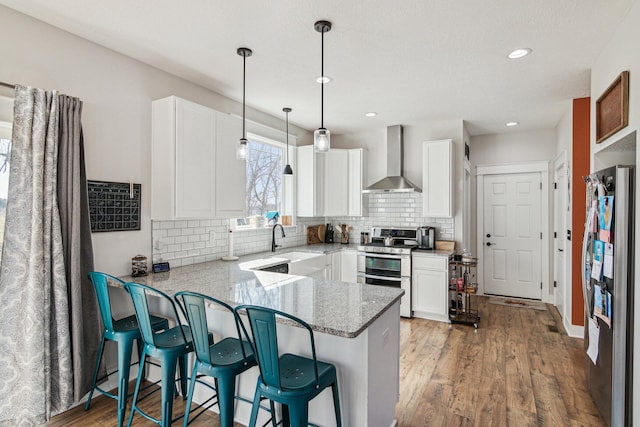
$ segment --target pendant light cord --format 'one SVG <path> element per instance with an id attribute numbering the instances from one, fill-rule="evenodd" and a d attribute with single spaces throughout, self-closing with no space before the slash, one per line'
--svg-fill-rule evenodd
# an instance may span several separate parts
<path id="1" fill-rule="evenodd" d="M 323 109 L 324 102 L 323 104 L 324 90 L 324 35 L 325 31 L 322 31 L 321 36 L 321 128 L 324 128 L 323 119 L 323 114 L 324 108 Z"/>
<path id="2" fill-rule="evenodd" d="M 286 112 L 286 134 L 287 154 L 287 166 L 289 163 L 289 159 L 288 155 L 289 151 L 288 146 L 288 138 L 289 134 L 288 125 L 288 116 L 289 112 Z"/>
<path id="3" fill-rule="evenodd" d="M 245 118 L 245 114 L 246 104 L 245 100 L 246 86 L 246 55 L 243 55 L 243 139 L 246 139 Z"/>

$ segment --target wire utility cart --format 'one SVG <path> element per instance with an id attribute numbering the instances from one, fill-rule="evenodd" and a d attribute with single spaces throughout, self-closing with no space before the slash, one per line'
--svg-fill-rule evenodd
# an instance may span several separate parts
<path id="1" fill-rule="evenodd" d="M 451 260 L 449 264 L 450 273 L 449 296 L 449 318 L 452 323 L 471 325 L 477 330 L 480 319 L 478 309 L 472 307 L 473 297 L 477 293 L 478 285 L 475 279 L 476 278 L 477 258 L 462 257 L 461 261 Z"/>

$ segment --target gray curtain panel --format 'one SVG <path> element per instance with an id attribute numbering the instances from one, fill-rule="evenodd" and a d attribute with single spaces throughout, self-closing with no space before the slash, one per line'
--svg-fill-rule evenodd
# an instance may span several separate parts
<path id="1" fill-rule="evenodd" d="M 59 126 L 58 185 L 57 190 L 68 292 L 72 354 L 74 378 L 73 384 L 74 401 L 79 401 L 90 389 L 94 364 L 97 356 L 101 333 L 101 325 L 95 292 L 88 276 L 88 272 L 93 271 L 93 254 L 89 216 L 87 188 L 84 158 L 84 144 L 81 123 L 82 101 L 77 98 L 59 94 L 60 121 Z"/>
<path id="2" fill-rule="evenodd" d="M 67 283 L 65 273 L 63 240 L 56 193 L 57 182 L 59 105 L 57 92 L 48 93 L 43 90 L 18 86 L 15 91 L 13 136 L 2 265 L 0 272 L 0 385 L 0 423 L 4 425 L 38 425 L 47 420 L 51 414 L 67 409 L 73 402 L 73 364 L 71 355 Z"/>

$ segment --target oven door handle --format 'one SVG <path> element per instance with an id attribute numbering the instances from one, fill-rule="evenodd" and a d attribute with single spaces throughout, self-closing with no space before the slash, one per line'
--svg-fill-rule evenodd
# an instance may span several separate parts
<path id="1" fill-rule="evenodd" d="M 394 259 L 401 260 L 404 258 L 408 258 L 411 256 L 407 255 L 389 255 L 376 253 L 366 252 L 358 252 L 358 256 L 363 256 L 369 258 L 375 258 Z"/>
<path id="2" fill-rule="evenodd" d="M 370 275 L 368 274 L 358 273 L 358 276 L 361 277 L 388 281 L 401 282 L 407 278 L 398 277 L 400 278 L 382 276 Z"/>

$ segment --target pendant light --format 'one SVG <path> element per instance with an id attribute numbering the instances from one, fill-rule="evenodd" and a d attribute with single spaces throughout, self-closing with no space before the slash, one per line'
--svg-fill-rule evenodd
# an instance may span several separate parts
<path id="1" fill-rule="evenodd" d="M 237 49 L 237 54 L 243 57 L 243 96 L 242 107 L 243 111 L 242 116 L 242 124 L 243 126 L 242 137 L 236 151 L 236 158 L 239 160 L 245 160 L 247 155 L 247 149 L 246 128 L 245 121 L 246 123 L 245 112 L 246 107 L 245 96 L 246 74 L 246 58 L 252 55 L 252 49 L 242 47 Z"/>
<path id="2" fill-rule="evenodd" d="M 287 160 L 286 165 L 283 172 L 284 175 L 293 175 L 293 171 L 289 163 L 289 151 L 288 138 L 289 134 L 288 127 L 288 117 L 289 113 L 293 110 L 290 108 L 286 107 L 282 109 L 286 114 L 286 158 Z"/>
<path id="3" fill-rule="evenodd" d="M 321 127 L 314 131 L 314 146 L 315 152 L 328 152 L 330 149 L 330 131 L 324 127 L 323 118 L 324 89 L 325 79 L 322 79 L 321 84 Z M 331 29 L 332 24 L 328 21 L 321 20 L 316 22 L 314 25 L 315 30 L 321 33 L 321 78 L 324 77 L 324 33 L 329 32 Z"/>

